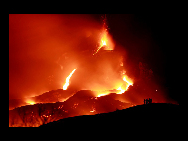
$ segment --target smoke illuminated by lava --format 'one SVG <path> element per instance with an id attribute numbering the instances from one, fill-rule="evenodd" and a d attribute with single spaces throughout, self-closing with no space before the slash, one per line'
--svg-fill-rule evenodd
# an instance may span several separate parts
<path id="1" fill-rule="evenodd" d="M 83 90 L 89 90 L 93 91 L 95 97 L 99 97 L 108 95 L 111 93 L 117 94 L 118 100 L 134 103 L 142 103 L 144 96 L 153 95 L 159 102 L 163 97 L 158 88 L 155 84 L 149 84 L 146 89 L 149 93 L 133 90 L 129 92 L 132 86 L 139 82 L 139 77 L 134 75 L 128 65 L 135 61 L 133 61 L 127 64 L 125 47 L 118 46 L 112 38 L 112 36 L 108 30 L 105 16 L 102 29 L 100 23 L 92 18 L 92 16 L 88 15 L 46 15 L 40 14 L 36 15 L 16 14 L 14 15 L 10 14 L 9 17 L 9 99 L 22 99 L 20 103 L 30 104 L 51 102 L 56 102 L 58 101 L 49 100 L 41 101 L 43 100 L 36 101 L 31 99 L 30 97 L 38 96 L 44 93 L 52 90 L 63 89 L 68 93 L 65 97 L 59 98 L 55 98 L 55 100 L 64 101 L 78 91 Z M 154 89 L 150 90 L 150 85 L 153 85 Z M 155 95 L 156 91 L 159 95 Z M 142 84 L 137 85 L 135 86 L 141 86 Z"/>
<path id="2" fill-rule="evenodd" d="M 122 75 L 122 81 L 123 80 L 120 84 L 118 80 L 119 79 L 121 79 L 121 78 L 110 78 L 115 80 L 112 84 L 111 82 L 111 87 L 109 87 L 106 89 L 104 89 L 105 82 L 101 87 L 102 88 L 95 87 L 95 86 L 90 88 L 90 90 L 95 91 L 96 97 L 99 97 L 107 95 L 113 92 L 117 94 L 121 94 L 128 90 L 129 86 L 132 85 L 133 87 L 133 81 L 124 73 L 126 72 L 125 70 L 121 72 L 117 72 L 114 70 L 111 72 L 106 76 L 107 78 L 115 72 L 118 74 L 119 73 L 121 74 L 116 76 L 119 77 L 117 76 L 121 77 Z M 103 22 L 103 28 L 102 35 L 100 41 L 100 45 L 97 50 L 93 55 L 94 55 L 98 54 L 101 49 L 102 47 L 104 51 L 107 50 L 114 50 L 113 46 L 109 43 L 112 43 L 112 40 L 109 38 L 108 33 L 106 22 L 106 19 L 104 19 Z M 66 90 L 69 85 L 69 80 L 72 75 L 76 69 L 74 69 L 66 79 L 66 82 L 63 87 L 63 90 Z M 116 66 L 123 67 L 123 64 L 122 59 Z M 101 71 L 103 74 L 107 73 L 108 68 Z M 100 54 L 105 57 L 105 59 L 109 60 L 108 56 L 105 54 Z M 94 74 L 94 75 L 98 75 L 98 77 L 103 77 L 103 75 Z M 101 81 L 97 82 L 99 86 L 100 86 Z M 89 82 L 91 86 L 93 84 L 91 80 L 90 82 Z M 103 64 L 102 61 L 98 63 L 101 64 Z M 89 61 L 88 59 L 87 57 L 87 61 Z M 84 89 L 88 89 L 87 87 Z M 102 67 L 105 67 L 105 63 L 104 66 Z M 98 58 L 97 58 L 98 60 L 100 59 Z M 104 62 L 107 63 L 109 62 Z M 88 66 L 87 64 L 86 67 Z M 117 57 L 116 59 L 118 59 Z M 93 63 L 95 62 L 91 62 Z M 111 61 L 110 63 L 112 63 Z M 95 64 L 91 64 L 93 65 Z M 111 67 L 110 65 L 109 67 Z M 99 68 L 100 70 L 100 67 Z"/>
<path id="3" fill-rule="evenodd" d="M 115 111 L 117 109 L 124 109 L 139 104 L 143 104 L 143 99 L 151 97 L 153 102 L 171 102 L 165 95 L 165 90 L 159 84 L 155 82 L 152 69 L 143 63 L 135 59 L 129 59 L 128 52 L 125 47 L 119 44 L 115 43 L 114 39 L 121 38 L 125 38 L 120 35 L 112 38 L 112 32 L 108 29 L 106 15 L 103 21 L 102 29 L 100 22 L 93 19 L 91 15 L 45 15 L 41 14 L 37 15 L 32 15 L 10 14 L 9 17 L 9 126 L 39 126 L 43 124 L 64 118 L 81 115 L 86 115 L 109 112 Z M 140 50 L 135 49 L 134 52 L 139 52 L 132 55 L 136 58 L 140 54 Z M 126 30 L 129 26 L 123 25 Z M 128 35 L 124 40 L 127 41 L 127 37 L 132 37 Z"/>
<path id="4" fill-rule="evenodd" d="M 61 88 L 65 81 L 68 73 L 70 73 L 78 64 L 82 58 L 78 55 L 86 50 L 94 50 L 100 33 L 100 24 L 94 20 L 88 15 L 73 15 L 39 14 L 10 14 L 9 17 L 9 99 L 20 98 L 24 98 L 36 96 L 48 91 L 57 89 Z M 67 55 L 74 55 L 70 57 Z"/>

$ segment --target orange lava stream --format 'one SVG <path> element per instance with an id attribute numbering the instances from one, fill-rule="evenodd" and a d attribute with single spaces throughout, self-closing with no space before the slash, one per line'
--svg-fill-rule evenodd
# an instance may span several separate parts
<path id="1" fill-rule="evenodd" d="M 75 71 L 77 69 L 74 69 L 69 75 L 66 79 L 66 82 L 63 86 L 63 90 L 67 90 L 67 89 L 69 85 L 69 81 L 72 75 Z"/>

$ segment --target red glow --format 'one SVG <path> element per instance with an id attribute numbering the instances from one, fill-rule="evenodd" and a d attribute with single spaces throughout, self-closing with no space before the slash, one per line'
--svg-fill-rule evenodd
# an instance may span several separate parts
<path id="1" fill-rule="evenodd" d="M 122 109 L 129 107 L 136 104 L 142 104 L 144 98 L 152 97 L 154 102 L 164 102 L 169 101 L 164 97 L 164 93 L 157 84 L 149 80 L 143 80 L 133 74 L 131 68 L 126 63 L 126 50 L 120 48 L 119 50 L 115 48 L 115 44 L 106 26 L 101 29 L 100 24 L 94 20 L 90 16 L 76 15 L 10 15 L 9 16 L 9 99 L 14 103 L 11 107 L 10 116 L 12 121 L 13 115 L 17 115 L 19 123 L 22 127 L 23 123 L 18 114 L 13 113 L 18 110 L 13 108 L 28 105 L 32 105 L 29 117 L 32 119 L 36 117 L 32 112 L 44 106 L 48 110 L 43 113 L 37 114 L 41 122 L 37 124 L 33 123 L 30 124 L 37 126 L 55 120 L 71 116 L 86 114 L 93 114 L 113 111 L 117 108 Z M 57 115 L 54 116 L 51 110 L 57 111 L 61 113 L 61 116 Z M 50 103 L 55 105 L 52 109 L 48 104 Z M 103 103 L 107 104 L 107 108 L 102 107 Z M 133 70 L 139 70 L 139 66 Z M 82 90 L 91 90 L 86 92 Z M 19 108 L 24 111 L 23 107 Z M 44 105 L 40 105 L 42 102 Z"/>
<path id="2" fill-rule="evenodd" d="M 28 99 L 26 102 L 26 103 L 30 105 L 34 105 L 36 103 L 33 101 Z"/>

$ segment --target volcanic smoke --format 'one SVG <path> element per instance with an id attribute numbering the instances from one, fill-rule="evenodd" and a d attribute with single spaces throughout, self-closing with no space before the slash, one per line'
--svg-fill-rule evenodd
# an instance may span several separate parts
<path id="1" fill-rule="evenodd" d="M 73 115 L 88 114 L 92 113 L 95 114 L 99 111 L 104 112 L 114 111 L 115 107 L 111 108 L 111 110 L 96 108 L 95 103 L 111 98 L 111 103 L 115 102 L 115 105 L 122 105 L 128 103 L 131 105 L 142 103 L 143 97 L 152 95 L 153 101 L 165 101 L 160 88 L 149 80 L 146 84 L 143 79 L 137 78 L 133 75 L 128 75 L 132 72 L 126 68 L 129 66 L 127 66 L 124 55 L 125 49 L 116 50 L 114 41 L 108 31 L 106 15 L 103 20 L 103 26 L 101 30 L 100 26 L 102 26 L 86 16 L 81 17 L 73 15 L 60 15 L 9 15 L 9 61 L 10 59 L 9 66 L 9 97 L 13 101 L 8 105 L 13 104 L 11 109 L 22 106 L 29 105 L 34 106 L 38 103 L 50 103 L 63 102 L 65 107 L 57 103 L 58 107 L 57 109 L 63 109 L 62 112 L 68 117 L 70 117 L 64 113 L 68 113 L 70 107 L 74 109 L 78 108 Z M 83 101 L 88 101 L 89 98 L 90 106 L 86 111 L 87 106 L 83 106 L 79 107 Z M 43 114 L 39 116 L 47 121 L 52 115 Z M 146 71 L 149 74 L 145 75 L 149 78 L 152 71 Z M 143 66 L 140 67 L 140 74 L 142 74 Z"/>

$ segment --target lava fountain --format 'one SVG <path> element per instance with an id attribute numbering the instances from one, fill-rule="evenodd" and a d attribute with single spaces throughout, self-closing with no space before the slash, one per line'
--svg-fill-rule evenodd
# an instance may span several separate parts
<path id="1" fill-rule="evenodd" d="M 20 122 L 19 126 L 26 124 L 25 127 L 30 122 L 32 126 L 38 126 L 44 123 L 52 122 L 53 121 L 72 116 L 87 114 L 92 114 L 108 112 L 116 110 L 118 107 L 121 109 L 129 107 L 133 102 L 137 100 L 142 102 L 143 98 L 142 96 L 137 96 L 139 95 L 152 93 L 152 91 L 145 91 L 144 85 L 142 85 L 142 80 L 139 84 L 135 77 L 130 76 L 122 58 L 124 58 L 123 53 L 118 51 L 114 50 L 114 44 L 112 39 L 108 32 L 106 21 L 106 16 L 103 22 L 103 27 L 100 34 L 97 34 L 98 43 L 97 48 L 92 50 L 87 48 L 90 52 L 81 56 L 80 45 L 75 43 L 77 47 L 78 45 L 78 50 L 71 49 L 63 52 L 64 59 L 65 65 L 61 65 L 61 71 L 60 76 L 63 73 L 68 74 L 60 84 L 61 89 L 50 91 L 36 97 L 21 99 L 19 104 L 24 107 L 19 107 L 8 111 L 10 112 L 9 117 L 11 125 L 18 126 L 16 122 L 19 118 Z M 38 119 L 40 119 L 40 123 L 36 125 L 35 124 Z M 129 87 L 134 85 L 135 89 L 131 91 L 131 87 Z M 65 56 L 70 53 L 72 55 L 71 57 Z M 67 42 L 74 38 L 67 38 Z M 74 32 L 79 34 L 78 39 L 80 36 L 81 32 Z M 107 99 L 112 95 L 116 97 L 110 97 L 113 99 Z M 38 113 L 38 117 L 36 119 L 36 115 L 33 113 Z M 29 120 L 24 120 L 27 115 Z M 122 107 L 124 105 L 129 103 L 130 105 Z M 148 82 L 147 88 L 151 86 Z M 103 108 L 103 103 L 107 104 Z M 41 33 L 47 30 L 43 29 Z M 155 88 L 155 93 L 158 92 Z M 56 104 L 56 107 L 51 106 Z M 23 116 L 23 118 L 20 118 L 20 115 Z M 66 67 L 69 68 L 67 72 Z M 28 114 L 21 114 L 25 112 Z M 67 44 L 67 48 L 70 46 Z M 72 58 L 69 60 L 66 58 Z M 30 106 L 24 106 L 29 104 Z M 56 114 L 53 114 L 55 110 Z M 15 113 L 17 116 L 15 119 Z M 28 107 L 31 109 L 26 109 Z M 118 102 L 116 101 L 118 98 Z M 19 102 L 15 100 L 17 103 Z"/>

